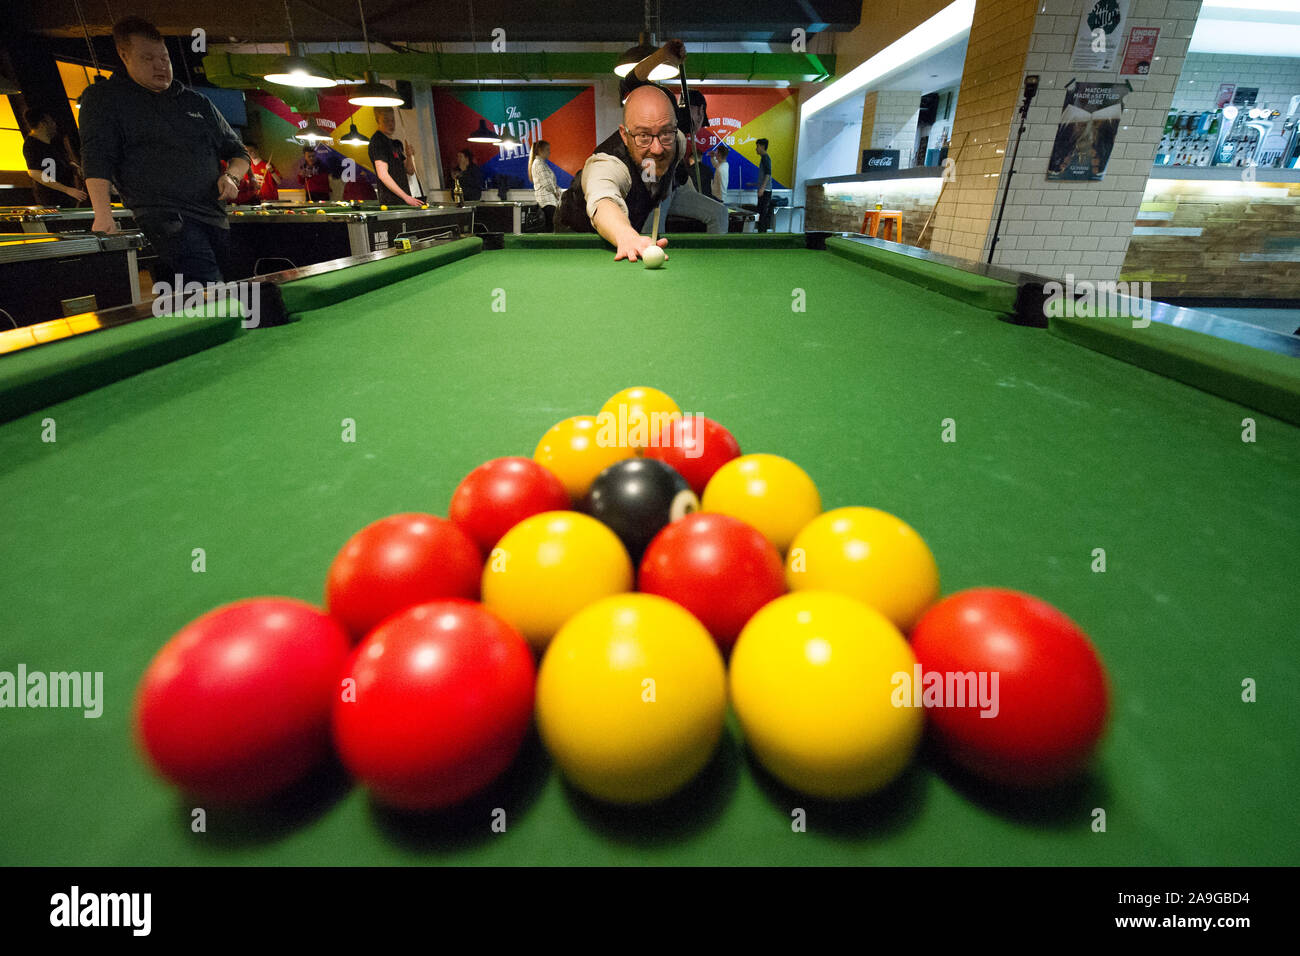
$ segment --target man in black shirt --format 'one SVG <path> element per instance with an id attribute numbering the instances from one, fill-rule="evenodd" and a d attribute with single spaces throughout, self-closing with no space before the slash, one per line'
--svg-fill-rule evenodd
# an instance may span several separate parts
<path id="1" fill-rule="evenodd" d="M 23 144 L 23 153 L 28 173 L 34 183 L 34 193 L 37 204 L 45 206 L 76 206 L 88 198 L 86 192 L 77 187 L 77 174 L 59 138 L 54 118 L 41 109 L 30 108 L 23 114 L 30 132 Z"/>
<path id="2" fill-rule="evenodd" d="M 378 178 L 378 188 L 379 202 L 387 204 L 404 204 L 416 207 L 421 205 L 420 200 L 409 195 L 409 176 L 415 173 L 414 155 L 408 144 L 393 137 L 396 127 L 395 113 L 391 107 L 376 107 L 374 113 L 378 129 L 371 137 L 368 150 L 369 158 Z"/>
<path id="3" fill-rule="evenodd" d="M 460 182 L 464 201 L 477 201 L 481 199 L 484 185 L 484 178 L 481 168 L 473 162 L 473 153 L 467 148 L 459 151 L 457 155 L 458 168 L 453 174 L 454 178 Z"/>
<path id="4" fill-rule="evenodd" d="M 767 151 L 769 144 L 767 138 L 761 138 L 755 141 L 756 151 L 760 157 L 758 192 L 758 214 L 757 231 L 761 233 L 771 230 L 773 226 L 772 191 L 772 163 Z"/>
<path id="5" fill-rule="evenodd" d="M 238 195 L 238 185 L 248 171 L 250 160 L 238 137 L 209 100 L 174 80 L 168 51 L 155 26 L 137 17 L 128 17 L 113 26 L 114 43 L 126 69 L 106 81 L 92 85 L 83 94 L 81 129 L 86 186 L 95 212 L 93 231 L 117 232 L 111 213 L 110 182 L 114 183 L 167 270 L 198 282 L 220 282 L 229 233 L 225 203 Z"/>

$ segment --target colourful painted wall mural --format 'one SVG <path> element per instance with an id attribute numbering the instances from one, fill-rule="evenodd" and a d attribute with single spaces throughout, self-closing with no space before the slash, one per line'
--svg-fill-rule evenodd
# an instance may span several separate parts
<path id="1" fill-rule="evenodd" d="M 590 87 L 539 86 L 485 90 L 450 88 L 434 88 L 433 99 L 444 176 L 450 181 L 450 170 L 455 167 L 455 156 L 462 147 L 471 149 L 478 164 L 490 180 L 506 174 L 513 188 L 530 188 L 527 171 L 527 156 L 532 143 L 542 138 L 551 144 L 550 162 L 560 188 L 567 188 L 596 144 L 594 88 Z M 508 129 L 521 144 L 512 149 L 466 141 L 482 119 L 501 134 Z"/>

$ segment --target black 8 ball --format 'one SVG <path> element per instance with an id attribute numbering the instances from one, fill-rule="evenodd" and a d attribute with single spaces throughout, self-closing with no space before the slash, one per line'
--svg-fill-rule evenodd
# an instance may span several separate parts
<path id="1" fill-rule="evenodd" d="M 633 458 L 614 463 L 598 475 L 582 502 L 581 510 L 601 521 L 618 535 L 636 566 L 650 541 L 669 523 L 699 510 L 699 501 L 686 480 L 672 467 L 655 459 Z"/>

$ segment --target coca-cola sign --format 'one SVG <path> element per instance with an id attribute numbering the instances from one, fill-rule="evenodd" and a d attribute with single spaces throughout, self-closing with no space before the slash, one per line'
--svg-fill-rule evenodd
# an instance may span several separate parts
<path id="1" fill-rule="evenodd" d="M 861 172 L 885 170 L 895 170 L 899 168 L 900 156 L 900 150 L 868 149 L 863 150 Z"/>

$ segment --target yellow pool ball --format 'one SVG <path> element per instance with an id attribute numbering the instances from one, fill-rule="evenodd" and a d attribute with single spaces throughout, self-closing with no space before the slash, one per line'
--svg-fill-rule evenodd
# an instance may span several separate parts
<path id="1" fill-rule="evenodd" d="M 625 428 L 629 443 L 636 449 L 666 443 L 672 421 L 681 417 L 682 413 L 676 402 L 664 392 L 654 387 L 637 386 L 624 389 L 609 398 L 599 411 L 602 416 L 608 415 L 620 429 Z"/>
<path id="2" fill-rule="evenodd" d="M 531 516 L 513 527 L 500 539 L 484 566 L 481 582 L 482 603 L 516 627 L 534 648 L 543 649 L 561 627 L 574 614 L 599 599 L 631 590 L 634 582 L 632 563 L 621 541 L 609 528 L 591 516 L 569 511 L 553 511 Z"/>
<path id="3" fill-rule="evenodd" d="M 851 597 L 831 592 L 807 591 L 781 596 L 758 611 L 739 636 L 730 661 L 729 683 L 732 705 L 750 749 L 767 770 L 792 789 L 823 799 L 851 799 L 878 791 L 897 778 L 914 755 L 923 731 L 923 707 L 895 706 L 896 674 L 912 679 L 916 658 L 903 636 L 883 615 Z"/>
<path id="4" fill-rule="evenodd" d="M 618 444 L 616 437 L 607 429 L 603 432 L 595 416 L 576 416 L 564 420 L 551 427 L 542 437 L 535 450 L 533 459 L 557 475 L 574 502 L 580 501 L 596 477 L 608 466 L 634 455 L 635 450 Z"/>
<path id="5" fill-rule="evenodd" d="M 324 215 L 326 214 L 326 210 L 324 209 L 320 209 L 316 210 L 316 215 Z"/>
<path id="6" fill-rule="evenodd" d="M 882 510 L 865 507 L 847 507 L 826 512 L 808 523 L 795 538 L 786 559 L 786 581 L 790 590 L 831 590 L 854 597 L 881 612 L 903 632 L 908 632 L 939 595 L 939 573 L 934 556 L 922 537 L 906 522 Z"/>
<path id="7" fill-rule="evenodd" d="M 379 208 L 383 211 L 385 211 L 389 208 L 386 204 L 381 204 Z"/>
<path id="8" fill-rule="evenodd" d="M 816 485 L 804 470 L 788 459 L 770 454 L 750 454 L 733 459 L 722 466 L 708 482 L 701 500 L 701 511 L 727 514 L 746 522 L 759 530 L 783 554 L 800 530 L 821 512 L 821 499 Z"/>
<path id="9" fill-rule="evenodd" d="M 566 778 L 576 787 L 597 799 L 622 804 L 645 803 L 665 798 L 689 783 L 707 765 L 722 735 L 726 703 L 726 681 L 723 660 L 707 630 L 687 611 L 665 598 L 646 594 L 628 594 L 604 599 L 579 612 L 563 626 L 547 650 L 538 674 L 536 712 L 540 736 Z"/>

